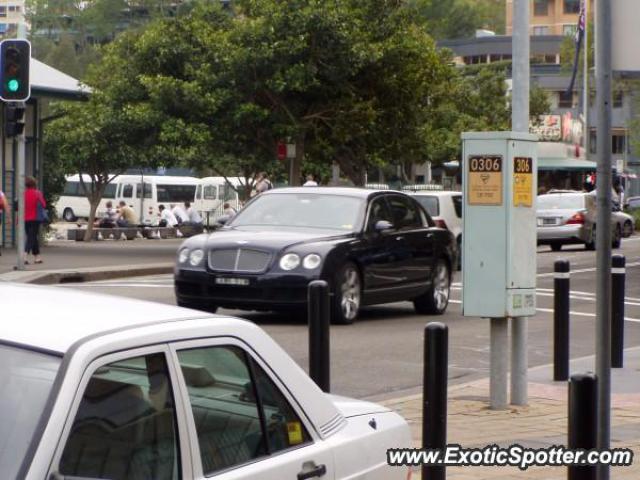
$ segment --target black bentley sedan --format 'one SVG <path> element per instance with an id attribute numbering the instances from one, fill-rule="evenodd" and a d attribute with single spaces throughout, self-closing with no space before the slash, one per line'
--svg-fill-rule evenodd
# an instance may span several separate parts
<path id="1" fill-rule="evenodd" d="M 175 273 L 175 290 L 178 305 L 215 312 L 218 307 L 258 310 L 305 309 L 307 300 L 307 287 L 310 281 L 318 279 L 326 280 L 330 285 L 332 322 L 345 324 L 354 322 L 362 306 L 406 300 L 412 300 L 418 313 L 441 314 L 447 309 L 450 289 L 451 268 L 455 263 L 456 247 L 455 240 L 449 231 L 436 227 L 427 213 L 413 198 L 400 192 L 367 190 L 355 188 L 303 187 L 269 190 L 252 199 L 227 225 L 211 234 L 202 234 L 188 239 L 179 247 Z"/>

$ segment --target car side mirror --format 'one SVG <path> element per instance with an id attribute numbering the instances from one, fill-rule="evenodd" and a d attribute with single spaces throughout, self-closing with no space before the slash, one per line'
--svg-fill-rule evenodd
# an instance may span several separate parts
<path id="1" fill-rule="evenodd" d="M 391 230 L 393 227 L 392 223 L 388 221 L 384 220 L 380 220 L 375 223 L 374 229 L 377 233 L 381 233 L 388 230 Z"/>

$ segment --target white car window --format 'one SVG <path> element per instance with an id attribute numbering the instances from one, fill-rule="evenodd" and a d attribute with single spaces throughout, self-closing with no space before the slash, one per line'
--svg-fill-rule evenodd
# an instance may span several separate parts
<path id="1" fill-rule="evenodd" d="M 153 479 L 158 480 L 177 480 L 181 478 L 179 466 L 179 452 L 174 400 L 168 373 L 166 359 L 164 353 L 156 353 L 116 362 L 97 369 L 88 383 L 76 415 L 60 461 L 59 470 L 60 474 L 76 477 L 117 480 Z"/>
<path id="2" fill-rule="evenodd" d="M 252 361 L 241 348 L 230 346 L 215 346 L 178 351 L 178 356 L 188 392 L 197 433 L 203 472 L 208 476 L 218 471 L 245 464 L 255 459 L 307 443 L 311 440 L 308 433 L 292 408 L 261 368 Z"/>

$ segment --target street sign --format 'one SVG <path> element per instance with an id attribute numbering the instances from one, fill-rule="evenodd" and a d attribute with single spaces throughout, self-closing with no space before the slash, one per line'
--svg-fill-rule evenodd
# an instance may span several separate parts
<path id="1" fill-rule="evenodd" d="M 513 203 L 514 207 L 532 207 L 533 203 L 533 165 L 532 158 L 528 157 L 515 157 L 514 160 L 513 183 Z"/>
<path id="2" fill-rule="evenodd" d="M 278 142 L 277 147 L 277 156 L 278 160 L 285 160 L 287 157 L 287 147 L 285 143 L 283 142 Z"/>
<path id="3" fill-rule="evenodd" d="M 501 155 L 484 155 L 482 156 L 470 156 L 467 161 L 468 169 L 468 205 L 501 205 L 503 201 L 502 194 L 502 181 L 503 160 Z"/>

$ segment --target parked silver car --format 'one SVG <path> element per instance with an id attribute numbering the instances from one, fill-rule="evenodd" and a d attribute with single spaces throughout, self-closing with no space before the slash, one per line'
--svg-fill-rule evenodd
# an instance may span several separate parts
<path id="1" fill-rule="evenodd" d="M 594 195 L 585 192 L 569 191 L 561 191 L 537 196 L 537 234 L 538 244 L 545 244 L 550 245 L 553 251 L 558 251 L 566 244 L 584 244 L 587 249 L 591 250 L 595 249 L 596 219 L 596 200 Z M 612 231 L 612 248 L 620 248 L 623 230 L 616 217 L 612 215 L 611 225 Z"/>

